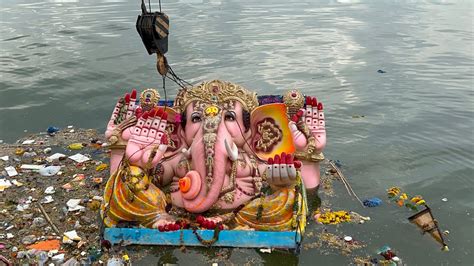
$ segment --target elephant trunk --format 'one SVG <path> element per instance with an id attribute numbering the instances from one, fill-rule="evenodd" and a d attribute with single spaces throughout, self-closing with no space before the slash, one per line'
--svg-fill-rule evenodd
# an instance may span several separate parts
<path id="1" fill-rule="evenodd" d="M 218 123 L 218 130 L 213 130 L 206 132 L 202 135 L 202 142 L 197 135 L 191 149 L 191 154 L 194 171 L 189 171 L 180 181 L 180 188 L 182 195 L 184 208 L 188 211 L 194 213 L 201 213 L 206 211 L 212 207 L 219 199 L 220 194 L 226 178 L 226 170 L 228 167 L 228 156 L 225 145 L 225 140 L 230 138 L 223 124 Z"/>

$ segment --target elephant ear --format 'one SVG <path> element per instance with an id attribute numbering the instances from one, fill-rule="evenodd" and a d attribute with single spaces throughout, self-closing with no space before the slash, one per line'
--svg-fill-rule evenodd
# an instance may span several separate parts
<path id="1" fill-rule="evenodd" d="M 251 114 L 251 127 L 252 131 L 251 144 L 258 157 L 263 160 L 267 160 L 272 157 L 283 152 L 290 154 L 295 153 L 295 148 L 289 126 L 289 121 L 287 115 L 287 109 L 285 104 L 281 103 L 273 103 L 260 106 L 253 110 Z"/>
<path id="2" fill-rule="evenodd" d="M 177 111 L 170 107 L 169 107 L 162 109 L 168 114 L 167 118 L 167 122 L 166 133 L 169 142 L 168 146 L 167 153 L 173 153 L 175 152 L 181 147 L 182 143 L 181 139 L 179 137 L 178 132 L 181 125 L 181 115 Z"/>

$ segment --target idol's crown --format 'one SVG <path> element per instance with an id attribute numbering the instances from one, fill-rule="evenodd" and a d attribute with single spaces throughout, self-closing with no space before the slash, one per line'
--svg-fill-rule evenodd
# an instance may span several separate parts
<path id="1" fill-rule="evenodd" d="M 244 109 L 250 112 L 258 106 L 257 94 L 255 92 L 251 92 L 244 88 L 234 83 L 216 80 L 204 82 L 186 91 L 186 92 L 183 96 L 184 104 L 182 110 L 185 110 L 186 106 L 192 102 L 198 101 L 204 103 L 213 104 L 219 106 L 223 106 L 232 101 L 238 101 L 242 104 Z"/>

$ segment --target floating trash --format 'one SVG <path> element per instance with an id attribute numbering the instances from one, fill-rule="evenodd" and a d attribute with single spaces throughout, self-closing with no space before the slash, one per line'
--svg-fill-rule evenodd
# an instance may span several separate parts
<path id="1" fill-rule="evenodd" d="M 374 198 L 370 198 L 363 201 L 363 205 L 367 207 L 376 207 L 381 205 L 382 204 L 382 200 L 376 197 L 372 197 Z"/>
<path id="2" fill-rule="evenodd" d="M 24 184 L 20 182 L 15 179 L 14 179 L 10 182 L 13 184 L 18 187 L 24 186 L 22 185 Z"/>
<path id="3" fill-rule="evenodd" d="M 86 178 L 84 174 L 76 174 L 72 177 L 74 178 L 70 181 L 73 182 L 79 182 L 85 179 Z"/>
<path id="4" fill-rule="evenodd" d="M 387 260 L 391 260 L 392 258 L 396 256 L 396 255 L 391 249 L 389 246 L 386 245 L 384 246 L 378 250 L 377 254 L 378 254 L 382 256 Z"/>
<path id="5" fill-rule="evenodd" d="M 46 188 L 44 192 L 46 194 L 54 194 L 55 192 L 55 188 L 52 186 L 50 186 Z"/>
<path id="6" fill-rule="evenodd" d="M 55 161 L 60 160 L 67 157 L 67 156 L 61 153 L 56 153 L 46 158 L 47 161 L 51 163 L 51 162 Z"/>
<path id="7" fill-rule="evenodd" d="M 80 241 L 81 241 L 81 237 L 77 234 L 76 230 L 71 230 L 73 231 L 64 232 L 63 242 L 65 242 L 64 240 L 66 237 L 66 242 L 68 242 L 67 240 Z"/>
<path id="8" fill-rule="evenodd" d="M 27 246 L 27 249 L 33 249 L 45 251 L 55 250 L 59 250 L 60 248 L 60 241 L 58 240 L 44 240 L 46 241 L 41 241 L 31 245 Z"/>
<path id="9" fill-rule="evenodd" d="M 38 171 L 41 169 L 42 169 L 46 166 L 44 165 L 40 165 L 26 164 L 22 164 L 20 167 L 21 170 L 25 170 Z"/>
<path id="10" fill-rule="evenodd" d="M 90 158 L 86 156 L 79 153 L 72 156 L 69 156 L 68 158 L 79 163 L 82 163 L 90 160 Z"/>
<path id="11" fill-rule="evenodd" d="M 56 255 L 51 258 L 52 260 L 53 261 L 59 263 L 61 263 L 63 260 L 64 262 L 65 254 L 63 253 Z"/>
<path id="12" fill-rule="evenodd" d="M 55 133 L 59 131 L 60 129 L 58 127 L 50 126 L 47 128 L 47 133 L 50 134 L 50 135 Z"/>
<path id="13" fill-rule="evenodd" d="M 41 202 L 41 203 L 45 204 L 50 203 L 54 201 L 53 197 L 50 195 L 46 196 L 45 197 Z"/>
<path id="14" fill-rule="evenodd" d="M 102 171 L 107 169 L 108 167 L 108 165 L 104 163 L 101 164 L 96 167 L 96 171 Z"/>
<path id="15" fill-rule="evenodd" d="M 80 150 L 85 147 L 84 146 L 82 143 L 73 143 L 69 145 L 68 144 L 68 149 L 73 150 Z"/>
<path id="16" fill-rule="evenodd" d="M 15 151 L 15 155 L 22 156 L 25 151 L 23 148 L 17 148 Z"/>
<path id="17" fill-rule="evenodd" d="M 7 188 L 11 187 L 12 185 L 12 183 L 8 180 L 2 178 L 1 180 L 0 178 L 0 192 L 2 192 Z"/>
<path id="18" fill-rule="evenodd" d="M 68 207 L 68 211 L 77 211 L 82 210 L 86 207 L 79 205 L 81 203 L 81 199 L 70 199 L 66 204 Z"/>
<path id="19" fill-rule="evenodd" d="M 18 174 L 18 173 L 14 167 L 13 166 L 9 166 L 4 168 L 8 175 L 9 176 L 11 177 L 19 175 Z"/>
<path id="20" fill-rule="evenodd" d="M 24 140 L 22 143 L 22 145 L 30 145 L 35 143 L 35 140 Z"/>
<path id="21" fill-rule="evenodd" d="M 43 176 L 53 176 L 57 174 L 60 171 L 61 167 L 62 166 L 50 166 L 46 167 L 39 169 L 39 173 Z"/>
<path id="22" fill-rule="evenodd" d="M 439 243 L 442 245 L 442 251 L 450 251 L 443 237 L 443 233 L 441 231 L 438 225 L 438 221 L 434 218 L 430 208 L 427 206 L 425 206 L 425 209 L 408 218 L 409 222 L 416 224 L 423 232 L 423 234 L 428 233 Z"/>

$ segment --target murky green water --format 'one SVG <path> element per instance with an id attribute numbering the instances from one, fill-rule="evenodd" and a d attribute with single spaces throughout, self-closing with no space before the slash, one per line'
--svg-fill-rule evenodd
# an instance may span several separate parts
<path id="1" fill-rule="evenodd" d="M 362 209 L 342 191 L 335 207 L 351 209 L 373 217 L 370 225 L 343 225 L 340 229 L 367 243 L 366 254 L 375 255 L 376 249 L 388 243 L 407 264 L 412 265 L 472 265 L 474 228 L 473 159 L 474 146 L 473 47 L 473 1 L 372 1 L 366 4 L 355 1 L 225 1 L 212 0 L 164 1 L 163 7 L 171 19 L 171 35 L 168 59 L 180 76 L 192 82 L 215 78 L 231 80 L 263 93 L 280 93 L 289 88 L 299 88 L 307 94 L 314 95 L 325 104 L 329 139 L 326 157 L 343 161 L 345 175 L 362 198 L 375 196 L 385 199 L 385 189 L 393 185 L 402 186 L 408 193 L 424 195 L 442 226 L 450 231 L 450 253 L 443 253 L 431 239 L 421 235 L 406 219 L 411 212 L 386 203 L 381 208 Z M 0 6 L 0 140 L 13 141 L 26 130 L 33 132 L 44 130 L 50 125 L 63 126 L 71 124 L 81 127 L 103 129 L 117 98 L 131 87 L 161 87 L 154 65 L 154 57 L 147 55 L 134 26 L 139 9 L 138 1 L 85 1 L 63 0 L 42 2 L 2 0 Z M 299 257 L 283 254 L 262 254 L 252 250 L 227 250 L 228 261 L 235 263 L 253 262 L 268 264 L 337 265 L 346 264 L 351 261 L 336 251 L 304 250 Z M 205 264 L 217 254 L 193 248 L 186 253 L 171 249 L 157 249 L 144 264 L 177 262 L 183 264 Z M 174 96 L 177 87 L 169 83 L 169 95 Z M 313 223 L 307 230 L 320 230 Z M 377 73 L 378 69 L 386 70 L 384 74 Z"/>

